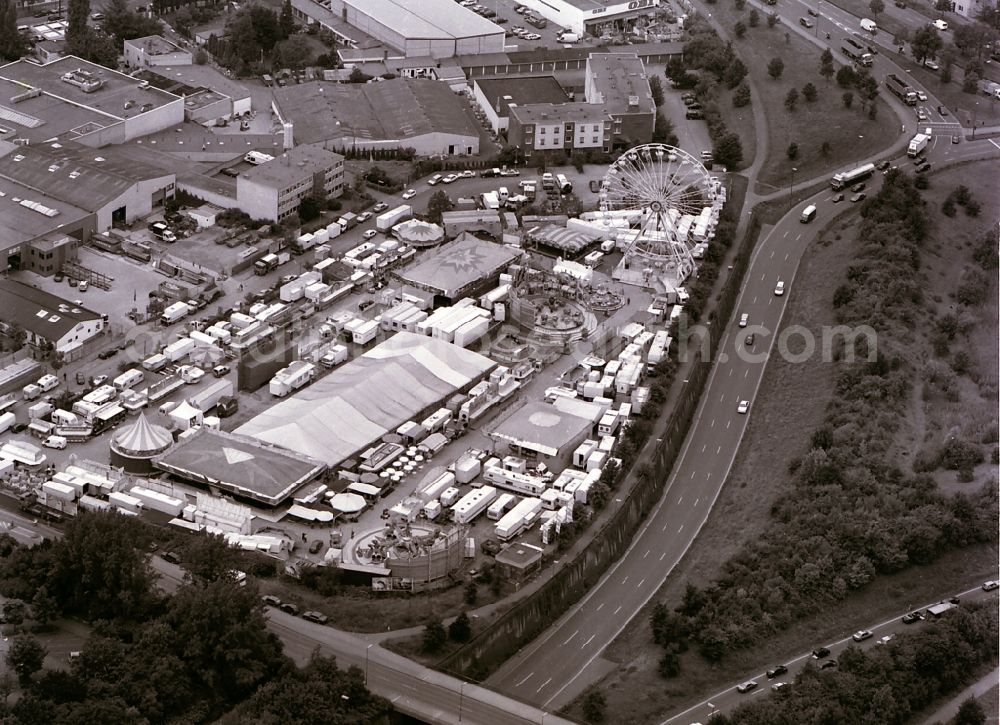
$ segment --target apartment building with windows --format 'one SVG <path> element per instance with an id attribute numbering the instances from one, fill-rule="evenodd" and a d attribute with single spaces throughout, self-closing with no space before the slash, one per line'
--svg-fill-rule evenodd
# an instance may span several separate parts
<path id="1" fill-rule="evenodd" d="M 236 182 L 236 206 L 255 219 L 265 219 L 276 222 L 296 213 L 301 202 L 306 196 L 339 197 L 344 191 L 344 156 L 314 145 L 295 146 L 272 160 L 241 173 Z"/>

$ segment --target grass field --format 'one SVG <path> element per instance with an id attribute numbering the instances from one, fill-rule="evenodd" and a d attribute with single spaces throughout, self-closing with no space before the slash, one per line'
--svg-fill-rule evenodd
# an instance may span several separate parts
<path id="1" fill-rule="evenodd" d="M 746 66 L 760 94 L 752 102 L 764 104 L 769 151 L 759 178 L 759 192 L 764 193 L 789 186 L 793 173 L 797 183 L 816 177 L 825 176 L 834 170 L 875 154 L 893 143 L 899 128 L 897 118 L 883 100 L 877 102 L 877 118 L 872 122 L 861 110 L 856 98 L 852 110 L 845 109 L 841 100 L 843 92 L 832 79 L 829 83 L 819 73 L 821 49 L 781 24 L 767 29 L 765 14 L 761 12 L 761 22 L 757 28 L 749 28 L 743 40 L 734 40 L 734 48 Z M 729 31 L 741 18 L 746 25 L 749 11 L 738 11 L 731 2 L 724 1 L 712 6 L 713 14 Z M 749 109 L 735 109 L 723 99 L 727 123 L 734 128 L 739 128 L 739 115 Z M 767 73 L 768 64 L 776 56 L 784 61 L 784 71 L 778 80 L 773 80 Z M 795 111 L 788 111 L 783 102 L 790 88 L 795 88 L 801 93 Z M 801 96 L 802 87 L 811 82 L 819 92 L 816 102 L 808 103 Z M 787 158 L 786 151 L 792 142 L 798 145 L 799 155 L 793 162 Z M 830 144 L 832 151 L 827 158 L 820 151 L 824 141 Z"/>
<path id="2" fill-rule="evenodd" d="M 936 599 L 945 591 L 955 591 L 996 576 L 997 547 L 989 545 L 949 553 L 931 565 L 880 578 L 859 595 L 838 604 L 836 616 L 825 613 L 800 622 L 768 641 L 767 646 L 735 653 L 718 665 L 710 665 L 694 652 L 683 655 L 681 676 L 667 682 L 656 671 L 661 649 L 653 644 L 648 621 L 651 607 L 647 607 L 604 654 L 616 668 L 599 684 L 618 723 L 646 723 L 680 710 L 743 677 L 789 655 L 796 654 L 918 604 Z M 809 435 L 823 418 L 824 403 L 833 392 L 834 368 L 815 359 L 797 366 L 778 360 L 769 362 L 751 423 L 729 479 L 708 521 L 689 551 L 655 599 L 676 606 L 688 581 L 702 587 L 712 580 L 724 562 L 767 526 L 771 503 L 788 490 L 787 462 L 806 451 Z M 843 240 L 853 238 L 858 217 L 848 212 L 807 252 L 793 287 L 786 324 L 802 324 L 812 328 L 832 321 L 831 299 L 854 252 Z M 994 181 L 973 187 L 978 175 L 990 173 L 986 162 L 934 177 L 927 203 L 935 209 L 961 176 L 984 206 L 978 223 L 951 231 L 952 218 L 937 224 L 942 231 L 927 258 L 928 278 L 951 274 L 956 247 L 965 251 L 969 229 L 985 227 L 1000 211 L 985 201 L 986 194 L 1000 200 Z M 990 309 L 985 310 L 973 334 L 996 355 L 995 306 L 990 330 Z M 900 455 L 918 445 L 923 436 L 913 436 L 911 427 L 902 425 Z M 983 374 L 985 392 L 991 390 L 988 376 Z M 581 715 L 576 702 L 570 714 Z M 984 358 L 980 364 L 987 367 L 990 358 Z"/>

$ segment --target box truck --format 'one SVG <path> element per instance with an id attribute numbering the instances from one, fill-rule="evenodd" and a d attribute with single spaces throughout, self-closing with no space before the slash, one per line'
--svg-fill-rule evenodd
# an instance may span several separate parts
<path id="1" fill-rule="evenodd" d="M 191 307 L 185 302 L 175 302 L 163 310 L 161 314 L 160 321 L 162 325 L 167 326 L 176 323 L 191 313 Z"/>
<path id="2" fill-rule="evenodd" d="M 12 412 L 6 412 L 0 415 L 0 433 L 4 433 L 10 429 L 16 422 L 16 415 Z"/>
<path id="3" fill-rule="evenodd" d="M 176 362 L 182 359 L 195 349 L 196 345 L 195 341 L 186 337 L 178 340 L 164 348 L 162 352 L 169 362 Z"/>
<path id="4" fill-rule="evenodd" d="M 913 159 L 926 149 L 931 139 L 931 135 L 926 133 L 918 133 L 910 140 L 907 150 L 907 156 Z"/>
<path id="5" fill-rule="evenodd" d="M 234 388 L 231 380 L 227 379 L 218 379 L 206 387 L 189 398 L 189 403 L 204 413 L 215 407 L 220 400 L 233 395 Z"/>

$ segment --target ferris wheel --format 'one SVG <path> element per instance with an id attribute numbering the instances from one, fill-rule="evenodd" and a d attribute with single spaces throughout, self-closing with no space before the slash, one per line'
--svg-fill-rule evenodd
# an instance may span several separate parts
<path id="1" fill-rule="evenodd" d="M 626 256 L 638 257 L 644 265 L 672 271 L 672 278 L 684 280 L 695 268 L 687 231 L 693 218 L 698 217 L 706 207 L 713 207 L 716 195 L 716 187 L 708 172 L 699 160 L 683 150 L 663 144 L 647 144 L 631 148 L 610 166 L 603 180 L 599 197 L 601 210 L 609 217 L 621 217 L 629 220 L 634 236 L 626 249 Z"/>

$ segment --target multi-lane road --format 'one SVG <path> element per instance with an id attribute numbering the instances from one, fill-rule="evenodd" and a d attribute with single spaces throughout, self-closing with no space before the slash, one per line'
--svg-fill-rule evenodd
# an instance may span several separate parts
<path id="1" fill-rule="evenodd" d="M 764 672 L 749 675 L 728 687 L 664 721 L 660 725 L 686 725 L 694 720 L 705 720 L 714 713 L 727 711 L 757 696 L 766 695 L 776 683 L 792 683 L 796 676 L 810 660 L 819 663 L 810 652 L 806 652 L 780 663 L 776 661 L 771 667 L 782 664 L 788 669 L 787 673 L 769 679 Z M 869 624 L 864 628 L 873 633 L 871 637 L 858 644 L 851 634 L 835 642 L 823 645 L 831 652 L 822 662 L 834 661 L 848 647 L 853 645 L 865 649 L 878 646 L 885 636 L 891 638 L 902 632 L 911 631 L 921 628 L 922 622 L 904 624 L 900 619 L 907 612 L 900 612 L 897 616 L 877 624 Z M 980 585 L 956 594 L 961 603 L 980 601 L 995 597 L 994 593 L 984 591 Z M 745 694 L 739 693 L 736 688 L 738 684 L 752 680 L 757 682 L 759 687 Z M 939 602 L 927 602 L 916 610 L 923 611 L 928 607 Z"/>

